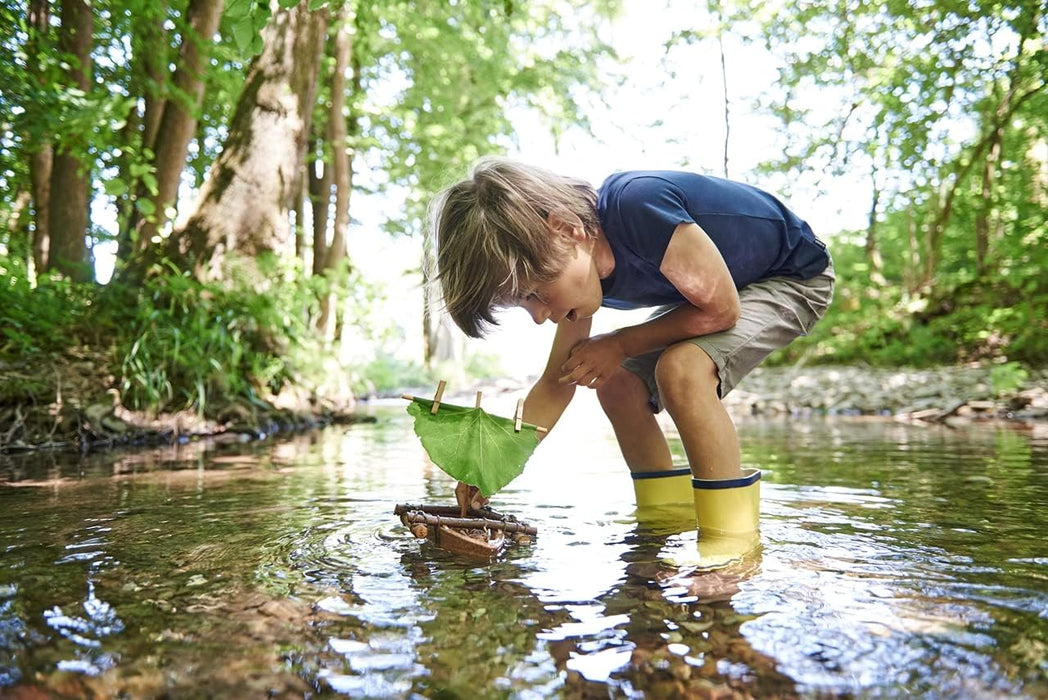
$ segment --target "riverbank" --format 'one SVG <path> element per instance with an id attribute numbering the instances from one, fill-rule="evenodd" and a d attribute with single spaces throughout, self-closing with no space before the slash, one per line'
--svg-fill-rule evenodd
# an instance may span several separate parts
<path id="1" fill-rule="evenodd" d="M 920 421 L 939 422 L 987 419 L 1021 421 L 1048 421 L 1048 370 L 1027 370 L 1005 373 L 986 365 L 924 369 L 888 369 L 863 366 L 782 368 L 757 368 L 724 401 L 735 411 L 759 415 L 774 414 L 880 415 Z"/>
<path id="2" fill-rule="evenodd" d="M 0 455 L 47 450 L 89 452 L 118 447 L 145 447 L 176 444 L 203 438 L 233 441 L 249 441 L 274 435 L 308 431 L 333 424 L 345 424 L 371 419 L 356 412 L 353 397 L 320 397 L 290 390 L 269 400 L 236 397 L 210 404 L 206 417 L 189 410 L 167 413 L 136 411 L 122 405 L 119 390 L 104 354 L 79 351 L 51 357 L 47 365 L 25 363 L 19 364 L 0 362 Z"/>
<path id="3" fill-rule="evenodd" d="M 97 357 L 73 356 L 55 360 L 48 368 L 0 365 L 0 455 L 46 449 L 85 452 L 121 446 L 146 446 L 184 442 L 205 437 L 223 440 L 255 440 L 275 434 L 312 430 L 326 425 L 367 420 L 350 401 L 320 401 L 304 395 L 281 404 L 237 399 L 213 408 L 208 419 L 189 412 L 155 415 L 132 411 L 120 405 L 112 377 L 99 377 Z M 988 365 L 923 369 L 887 369 L 859 366 L 831 367 L 767 367 L 755 369 L 724 401 L 735 415 L 794 416 L 800 418 L 813 415 L 880 416 L 920 422 L 955 424 L 984 420 L 1021 422 L 1048 421 L 1048 370 L 1027 370 L 1006 375 Z M 475 387 L 489 393 L 527 390 L 526 382 L 502 381 Z"/>
<path id="4" fill-rule="evenodd" d="M 877 416 L 928 422 L 965 421 L 969 420 L 1048 421 L 1048 370 L 1027 369 L 1003 378 L 999 369 L 995 381 L 993 365 L 939 367 L 930 369 L 882 368 L 850 366 L 760 367 L 749 374 L 723 401 L 734 415 L 794 416 L 801 418 L 813 415 L 849 416 Z M 476 388 L 489 392 L 526 390 L 529 384 L 511 381 Z"/>

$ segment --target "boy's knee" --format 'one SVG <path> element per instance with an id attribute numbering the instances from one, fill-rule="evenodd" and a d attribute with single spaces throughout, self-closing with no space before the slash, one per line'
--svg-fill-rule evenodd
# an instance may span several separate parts
<path id="1" fill-rule="evenodd" d="M 615 414 L 634 410 L 639 406 L 646 406 L 649 398 L 649 393 L 646 385 L 636 374 L 624 368 L 620 368 L 595 390 L 599 401 L 606 414 L 613 418 Z"/>
<path id="2" fill-rule="evenodd" d="M 712 392 L 716 395 L 719 378 L 717 366 L 705 351 L 691 343 L 685 342 L 670 346 L 661 355 L 656 366 L 655 376 L 662 402 L 669 407 L 676 399 L 685 400 L 692 399 L 698 394 Z"/>

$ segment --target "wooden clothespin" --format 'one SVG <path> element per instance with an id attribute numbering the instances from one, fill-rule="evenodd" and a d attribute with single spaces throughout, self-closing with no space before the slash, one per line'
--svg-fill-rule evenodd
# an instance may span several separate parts
<path id="1" fill-rule="evenodd" d="M 440 380 L 433 401 L 431 409 L 431 414 L 437 414 L 439 407 L 446 385 L 446 380 Z"/>
<path id="2" fill-rule="evenodd" d="M 477 391 L 476 393 L 475 408 L 480 408 L 481 406 L 482 393 L 481 391 Z"/>
<path id="3" fill-rule="evenodd" d="M 514 419 L 514 432 L 520 432 L 522 428 L 523 407 L 524 403 L 524 399 L 519 399 L 517 403 Z"/>

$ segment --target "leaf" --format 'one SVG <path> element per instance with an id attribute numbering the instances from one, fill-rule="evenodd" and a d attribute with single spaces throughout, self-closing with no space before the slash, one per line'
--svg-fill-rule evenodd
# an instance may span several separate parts
<path id="1" fill-rule="evenodd" d="M 430 413 L 433 401 L 414 397 L 407 410 L 414 418 L 414 429 L 433 463 L 455 479 L 479 488 L 484 497 L 491 496 L 519 475 L 538 443 L 536 427 L 524 424 L 520 432 L 515 432 L 513 420 L 492 415 L 480 408 L 471 408 L 441 403 L 436 415 Z"/>
<path id="2" fill-rule="evenodd" d="M 147 217 L 155 213 L 156 208 L 154 203 L 150 200 L 145 198 L 140 198 L 135 201 L 135 208 L 141 213 Z"/>
<path id="3" fill-rule="evenodd" d="M 255 36 L 256 36 L 256 31 L 250 15 L 234 22 L 232 29 L 234 41 L 237 47 L 241 51 L 247 51 L 250 47 Z"/>

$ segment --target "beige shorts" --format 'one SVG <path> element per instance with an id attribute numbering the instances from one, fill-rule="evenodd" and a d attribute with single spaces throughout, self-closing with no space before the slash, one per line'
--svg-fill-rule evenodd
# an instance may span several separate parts
<path id="1" fill-rule="evenodd" d="M 783 277 L 768 278 L 740 289 L 741 315 L 735 326 L 728 330 L 685 340 L 703 349 L 715 363 L 719 374 L 719 397 L 725 397 L 745 375 L 757 366 L 773 351 L 787 345 L 799 336 L 806 335 L 824 314 L 832 299 L 835 279 L 832 261 L 823 272 L 809 279 L 799 280 Z M 654 412 L 663 410 L 655 379 L 655 367 L 662 349 L 625 360 L 623 366 L 636 374 L 645 382 L 651 394 L 650 403 Z M 657 309 L 650 318 L 655 318 L 673 309 L 676 304 Z"/>

